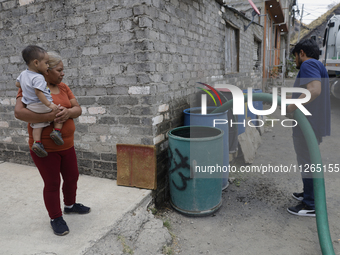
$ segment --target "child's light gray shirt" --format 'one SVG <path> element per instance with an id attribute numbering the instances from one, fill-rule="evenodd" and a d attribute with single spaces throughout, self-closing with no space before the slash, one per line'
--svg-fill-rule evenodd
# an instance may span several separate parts
<path id="1" fill-rule="evenodd" d="M 52 97 L 49 89 L 47 86 L 47 84 L 43 75 L 29 70 L 28 69 L 24 71 L 18 76 L 17 80 L 20 84 L 23 92 L 22 102 L 27 105 L 34 103 L 39 103 L 40 101 L 36 94 L 35 93 L 35 89 L 37 89 L 43 92 L 48 101 L 53 102 Z"/>

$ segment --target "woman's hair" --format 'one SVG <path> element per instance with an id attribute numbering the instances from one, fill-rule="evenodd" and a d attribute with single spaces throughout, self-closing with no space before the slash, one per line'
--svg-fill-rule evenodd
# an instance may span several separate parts
<path id="1" fill-rule="evenodd" d="M 62 60 L 61 56 L 55 52 L 51 51 L 47 52 L 47 53 L 49 57 L 48 65 L 49 63 L 49 69 L 52 69 L 56 67 Z"/>

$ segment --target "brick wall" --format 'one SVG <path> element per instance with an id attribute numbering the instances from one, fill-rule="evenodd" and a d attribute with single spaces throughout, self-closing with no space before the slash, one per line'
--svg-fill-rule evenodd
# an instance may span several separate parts
<path id="1" fill-rule="evenodd" d="M 48 50 L 55 50 L 62 55 L 65 68 L 64 82 L 70 86 L 83 110 L 83 114 L 76 120 L 75 147 L 77 152 L 79 166 L 82 173 L 108 178 L 116 178 L 116 143 L 156 145 L 158 153 L 158 201 L 163 200 L 167 193 L 166 173 L 167 165 L 167 131 L 183 124 L 183 112 L 197 92 L 197 81 L 206 82 L 210 84 L 225 82 L 244 88 L 251 86 L 261 88 L 261 68 L 255 68 L 252 61 L 254 42 L 254 37 L 262 40 L 263 28 L 258 25 L 252 25 L 245 33 L 242 27 L 250 22 L 236 12 L 222 8 L 217 2 L 209 0 L 144 0 L 134 1 L 124 0 L 96 1 L 74 0 L 63 1 L 37 0 L 30 4 L 20 6 L 17 0 L 0 0 L 0 73 L 0 158 L 7 161 L 32 164 L 28 150 L 26 124 L 14 118 L 14 110 L 16 91 L 14 80 L 25 67 L 20 54 L 21 50 L 28 44 L 37 44 Z M 225 69 L 225 35 L 226 21 L 238 28 L 240 33 L 239 73 L 227 73 Z"/>

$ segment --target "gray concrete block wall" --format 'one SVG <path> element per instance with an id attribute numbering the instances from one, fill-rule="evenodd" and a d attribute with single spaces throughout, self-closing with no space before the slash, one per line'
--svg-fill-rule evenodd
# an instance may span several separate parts
<path id="1" fill-rule="evenodd" d="M 140 5 L 144 5 L 149 2 L 141 1 L 80 1 L 76 0 L 66 1 L 39 1 L 20 7 L 18 1 L 2 1 L 0 9 L 1 21 L 1 47 L 0 68 L 2 72 L 0 80 L 1 99 L 2 115 L 0 128 L 1 132 L 0 141 L 3 149 L 1 157 L 11 161 L 23 163 L 27 162 L 32 163 L 29 156 L 27 144 L 27 131 L 22 133 L 26 128 L 26 123 L 15 120 L 13 114 L 16 92 L 13 80 L 26 68 L 21 57 L 21 51 L 27 44 L 37 44 L 48 50 L 54 50 L 60 53 L 64 60 L 65 74 L 64 82 L 69 85 L 83 109 L 83 114 L 76 121 L 75 145 L 78 155 L 79 165 L 82 172 L 103 177 L 116 178 L 116 143 L 153 144 L 152 119 L 155 113 L 154 102 L 150 103 L 144 97 L 155 93 L 149 83 L 153 78 L 146 74 L 155 72 L 155 63 L 145 63 L 143 55 L 154 50 L 154 45 L 141 34 L 137 33 L 142 27 L 150 25 L 150 21 L 145 15 L 140 17 L 133 11 Z M 19 139 L 13 136 L 19 132 Z M 14 127 L 11 123 L 21 123 Z"/>
<path id="2" fill-rule="evenodd" d="M 192 100 L 198 92 L 196 82 L 207 82 L 211 84 L 220 83 L 227 83 L 236 85 L 244 89 L 248 87 L 261 88 L 262 84 L 261 68 L 253 68 L 253 58 L 254 38 L 262 38 L 263 34 L 261 25 L 253 25 L 244 33 L 244 27 L 249 21 L 229 10 L 223 8 L 214 1 L 191 1 L 155 1 L 153 7 L 147 8 L 140 6 L 134 10 L 141 15 L 147 15 L 146 24 L 140 32 L 147 35 L 149 40 L 153 43 L 156 53 L 144 56 L 146 61 L 154 62 L 156 67 L 156 79 L 153 88 L 157 97 L 157 101 L 164 106 L 159 106 L 158 115 L 153 118 L 154 141 L 158 148 L 158 182 L 163 189 L 158 191 L 159 201 L 167 194 L 167 182 L 166 178 L 167 162 L 167 131 L 183 124 L 183 110 L 189 107 Z M 238 73 L 228 74 L 225 70 L 224 47 L 226 19 L 240 30 L 240 64 Z"/>
<path id="3" fill-rule="evenodd" d="M 70 86 L 83 110 L 83 114 L 76 120 L 75 147 L 77 151 L 79 166 L 82 173 L 109 178 L 116 178 L 116 143 L 156 145 L 158 153 L 158 198 L 166 197 L 167 131 L 183 124 L 183 110 L 189 106 L 190 101 L 198 91 L 196 82 L 218 83 L 222 81 L 245 88 L 251 86 L 260 87 L 261 72 L 254 69 L 249 59 L 252 55 L 252 45 L 255 33 L 258 38 L 262 38 L 261 26 L 253 25 L 245 34 L 242 27 L 249 22 L 227 9 L 222 8 L 217 2 L 209 0 L 140 0 L 90 1 L 74 0 L 64 1 L 38 0 L 31 4 L 19 6 L 17 1 L 10 1 L 0 1 L 0 72 L 0 106 L 1 110 L 0 129 L 0 156 L 7 161 L 32 164 L 28 150 L 26 124 L 14 118 L 14 110 L 16 91 L 13 80 L 26 68 L 21 58 L 21 51 L 27 44 L 37 44 L 48 50 L 58 51 L 64 59 L 65 75 L 64 82 Z M 226 74 L 224 55 L 225 25 L 226 19 L 240 29 L 240 73 Z"/>

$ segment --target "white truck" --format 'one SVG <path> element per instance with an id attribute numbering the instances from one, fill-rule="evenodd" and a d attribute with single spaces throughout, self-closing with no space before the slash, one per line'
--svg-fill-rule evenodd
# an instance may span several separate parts
<path id="1" fill-rule="evenodd" d="M 339 99 L 340 99 L 340 15 L 334 15 L 327 23 L 324 34 L 323 45 L 321 52 L 320 61 L 322 61 L 326 68 L 328 72 L 330 79 L 330 89 L 331 95 Z"/>

